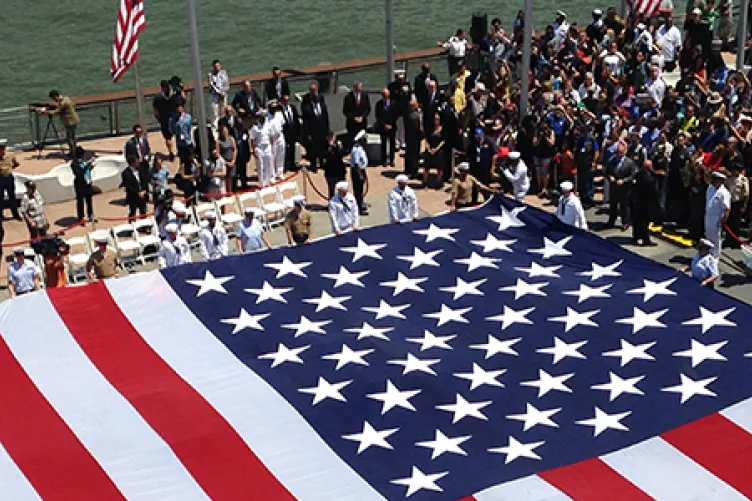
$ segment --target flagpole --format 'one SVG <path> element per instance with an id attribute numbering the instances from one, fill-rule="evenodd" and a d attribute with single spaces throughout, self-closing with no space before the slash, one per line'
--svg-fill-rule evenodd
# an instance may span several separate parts
<path id="1" fill-rule="evenodd" d="M 391 82 L 394 77 L 394 23 L 393 0 L 385 0 L 386 52 L 386 78 L 387 84 Z"/>
<path id="2" fill-rule="evenodd" d="M 202 158 L 200 160 L 202 173 L 203 171 L 204 161 L 208 158 L 209 152 L 209 144 L 206 125 L 206 117 L 203 87 L 203 72 L 202 72 L 197 28 L 196 11 L 196 0 L 187 0 L 187 14 L 191 49 L 194 71 L 194 86 L 193 93 L 195 110 L 197 110 L 197 116 L 200 146 Z"/>
<path id="3" fill-rule="evenodd" d="M 532 0 L 525 0 L 525 4 L 523 41 L 521 85 L 520 93 L 519 112 L 519 119 L 521 124 L 524 118 L 527 114 L 529 98 L 531 49 L 533 34 L 533 17 Z"/>
<path id="4" fill-rule="evenodd" d="M 145 103 L 140 68 L 140 63 L 138 55 L 132 66 L 132 69 L 135 82 L 137 109 L 137 116 L 138 124 L 143 128 L 144 137 L 148 137 L 148 131 L 145 112 Z"/>

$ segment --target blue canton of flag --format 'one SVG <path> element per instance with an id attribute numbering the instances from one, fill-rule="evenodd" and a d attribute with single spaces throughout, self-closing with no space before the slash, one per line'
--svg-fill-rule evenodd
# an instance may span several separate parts
<path id="1" fill-rule="evenodd" d="M 493 487 L 540 477 L 555 482 L 557 469 L 596 458 L 655 498 L 672 481 L 670 465 L 643 482 L 623 451 L 669 443 L 689 456 L 693 446 L 671 431 L 720 412 L 750 397 L 749 365 L 752 341 L 742 327 L 752 324 L 751 307 L 707 289 L 670 268 L 633 254 L 594 235 L 570 228 L 546 213 L 497 196 L 482 207 L 402 225 L 383 226 L 303 246 L 170 269 L 161 272 L 186 305 L 232 354 L 284 397 L 342 460 L 386 499 L 456 500 Z M 751 424 L 749 409 L 724 414 L 742 428 Z M 743 490 L 708 461 L 693 458 L 728 483 L 723 488 Z M 694 484 L 703 500 L 700 480 L 687 479 L 687 490 Z M 310 464 L 310 475 L 317 474 L 317 464 Z"/>

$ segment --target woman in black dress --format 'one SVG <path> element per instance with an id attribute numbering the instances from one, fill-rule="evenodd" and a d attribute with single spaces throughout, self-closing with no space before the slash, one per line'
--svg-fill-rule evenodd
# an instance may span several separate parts
<path id="1" fill-rule="evenodd" d="M 445 157 L 444 148 L 445 142 L 440 117 L 438 113 L 433 116 L 433 130 L 424 140 L 425 147 L 424 152 L 424 160 L 423 183 L 427 187 L 429 175 L 432 169 L 436 170 L 438 178 L 442 180 L 443 186 L 443 176 Z"/>

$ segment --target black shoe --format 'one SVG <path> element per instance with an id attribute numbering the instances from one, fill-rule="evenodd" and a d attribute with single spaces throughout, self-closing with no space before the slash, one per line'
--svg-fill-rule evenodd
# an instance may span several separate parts
<path id="1" fill-rule="evenodd" d="M 171 152 L 170 152 L 168 156 L 168 158 L 170 162 L 174 161 L 175 158 L 175 154 Z"/>

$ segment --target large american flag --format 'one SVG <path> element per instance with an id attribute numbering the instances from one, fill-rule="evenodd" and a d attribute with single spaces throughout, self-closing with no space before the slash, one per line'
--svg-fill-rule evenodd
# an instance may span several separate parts
<path id="1" fill-rule="evenodd" d="M 631 12 L 638 14 L 642 14 L 646 17 L 650 18 L 655 16 L 659 14 L 663 0 L 628 0 Z"/>
<path id="2" fill-rule="evenodd" d="M 143 0 L 120 0 L 120 5 L 114 37 L 110 71 L 114 82 L 117 82 L 138 58 L 138 39 L 146 24 Z"/>
<path id="3" fill-rule="evenodd" d="M 25 296 L 0 304 L 0 499 L 240 500 L 452 500 L 475 501 L 644 500 L 731 500 L 752 497 L 751 307 L 701 286 L 671 269 L 628 252 L 592 234 L 570 228 L 542 212 L 498 196 L 481 207 L 398 226 L 378 227 L 301 247 L 280 249 Z"/>

